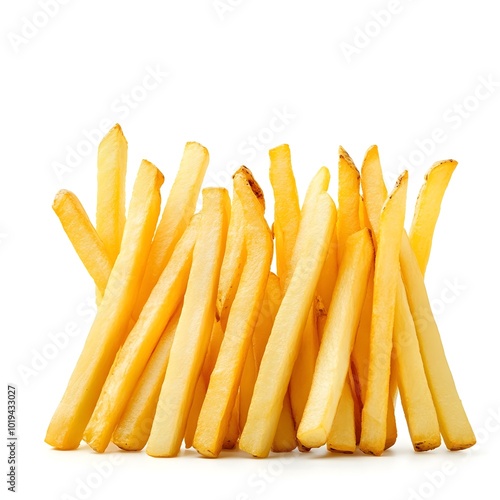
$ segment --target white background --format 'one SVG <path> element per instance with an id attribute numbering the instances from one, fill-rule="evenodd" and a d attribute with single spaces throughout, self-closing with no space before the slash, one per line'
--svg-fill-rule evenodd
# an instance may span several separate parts
<path id="1" fill-rule="evenodd" d="M 18 498 L 83 498 L 82 482 L 91 482 L 88 498 L 107 498 L 125 494 L 156 498 L 174 495 L 179 498 L 233 499 L 347 495 L 385 499 L 430 498 L 466 498 L 498 487 L 500 416 L 498 346 L 499 326 L 498 157 L 500 102 L 499 32 L 496 1 L 375 0 L 362 2 L 222 0 L 217 10 L 212 0 L 164 2 L 74 1 L 53 9 L 49 19 L 36 1 L 4 2 L 0 16 L 2 75 L 0 84 L 1 158 L 0 205 L 1 329 L 3 380 L 18 385 L 19 461 Z M 75 191 L 93 215 L 96 190 L 96 146 L 84 142 L 118 120 L 129 142 L 129 189 L 141 158 L 152 160 L 166 175 L 165 192 L 174 177 L 186 140 L 196 140 L 207 146 L 212 157 L 206 184 L 228 185 L 228 172 L 243 163 L 252 169 L 268 195 L 268 220 L 272 220 L 267 148 L 289 142 L 300 194 L 318 167 L 330 166 L 335 199 L 337 148 L 342 143 L 359 167 L 367 147 L 378 144 L 388 182 L 410 165 L 409 223 L 417 191 L 428 167 L 437 160 L 452 157 L 460 161 L 443 203 L 426 280 L 455 380 L 480 444 L 469 452 L 451 453 L 443 448 L 422 455 L 413 452 L 401 410 L 398 415 L 400 437 L 396 446 L 382 457 L 329 455 L 325 450 L 257 461 L 238 453 L 224 453 L 220 460 L 206 460 L 189 451 L 176 459 L 152 459 L 143 453 L 95 455 L 85 446 L 74 452 L 54 452 L 42 441 L 48 422 L 61 396 L 90 326 L 93 285 L 50 208 L 55 191 L 64 187 Z M 65 330 L 75 333 L 64 348 L 54 353 L 50 335 Z M 82 150 L 80 161 L 58 176 L 53 166 L 66 164 L 68 150 Z M 149 90 L 139 88 L 149 71 L 156 71 L 158 81 L 147 80 Z M 26 368 L 34 369 L 30 376 L 20 374 Z"/>

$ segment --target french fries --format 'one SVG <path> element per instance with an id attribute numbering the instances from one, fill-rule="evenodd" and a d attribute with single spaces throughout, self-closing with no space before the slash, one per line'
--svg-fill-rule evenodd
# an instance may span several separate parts
<path id="1" fill-rule="evenodd" d="M 245 240 L 247 256 L 240 282 L 229 316 L 227 325 L 215 366 L 212 372 L 206 395 L 199 418 L 194 440 L 194 447 L 203 455 L 213 457 L 218 455 L 222 449 L 223 441 L 229 427 L 229 421 L 236 399 L 238 388 L 252 335 L 264 297 L 273 251 L 271 234 L 264 217 L 263 210 L 244 174 L 237 172 L 234 178 L 235 191 L 242 205 L 246 224 L 245 229 Z"/>
<path id="2" fill-rule="evenodd" d="M 94 228 L 78 198 L 74 193 L 66 190 L 60 190 L 55 197 L 52 208 L 57 215 L 69 239 L 82 262 L 93 279 L 101 296 L 103 296 L 114 262 L 108 254 L 104 244 Z"/>
<path id="3" fill-rule="evenodd" d="M 184 303 L 171 350 L 170 357 L 160 395 L 149 441 L 146 450 L 149 455 L 154 456 L 172 457 L 178 454 L 185 433 L 187 420 L 198 378 L 201 372 L 213 325 L 218 280 L 223 256 L 229 219 L 230 203 L 227 190 L 217 188 L 205 188 L 203 192 L 203 206 L 199 231 L 194 250 L 192 266 L 184 299 Z"/>
<path id="4" fill-rule="evenodd" d="M 424 183 L 418 196 L 411 228 L 409 235 L 411 246 L 417 258 L 422 273 L 425 274 L 426 269 L 430 254 L 434 231 L 441 207 L 441 202 L 452 175 L 458 163 L 452 159 L 435 163 L 425 176 Z"/>
<path id="5" fill-rule="evenodd" d="M 114 264 L 120 250 L 125 223 L 125 186 L 128 145 L 120 125 L 116 124 L 108 133 L 101 142 L 98 148 L 98 159 L 97 164 L 98 168 L 97 191 L 96 230 L 101 239 L 108 254 Z"/>
<path id="6" fill-rule="evenodd" d="M 314 296 L 315 288 L 329 247 L 322 243 L 329 240 L 333 233 L 336 218 L 335 205 L 327 193 L 323 193 L 318 197 L 314 211 L 313 223 L 307 226 L 301 224 L 298 237 L 305 240 L 304 252 L 297 264 L 277 315 L 262 361 L 254 390 L 246 424 L 240 439 L 240 448 L 255 456 L 263 457 L 268 456 L 278 424 L 287 388 L 300 345 L 301 337 Z"/>
<path id="7" fill-rule="evenodd" d="M 178 172 L 170 192 L 153 240 L 139 294 L 134 308 L 133 319 L 137 319 L 153 288 L 170 258 L 178 241 L 187 227 L 194 212 L 201 187 L 209 162 L 209 154 L 205 147 L 195 142 L 188 142 L 185 147 L 184 152 Z"/>
<path id="8" fill-rule="evenodd" d="M 126 335 L 130 312 L 136 299 L 160 208 L 160 188 L 163 181 L 163 176 L 154 165 L 145 160 L 141 164 L 134 187 L 122 243 L 124 249 L 119 254 L 112 271 L 101 303 L 82 352 L 60 403 L 50 423 L 45 439 L 48 444 L 58 449 L 72 449 L 78 447 L 116 354 Z"/>
<path id="9" fill-rule="evenodd" d="M 141 450 L 154 457 L 175 457 L 183 447 L 194 447 L 201 455 L 212 458 L 234 447 L 260 458 L 274 452 L 306 451 L 325 445 L 328 451 L 352 454 L 357 449 L 378 456 L 397 441 L 395 413 L 398 389 L 414 451 L 434 450 L 443 441 L 451 451 L 471 447 L 476 441 L 454 383 L 423 281 L 443 196 L 457 162 L 450 160 L 434 164 L 427 174 L 416 204 L 409 238 L 404 228 L 408 175 L 403 173 L 388 197 L 376 145 L 367 151 L 360 174 L 345 149 L 339 148 L 338 211 L 328 192 L 330 173 L 326 167 L 320 168 L 311 180 L 301 209 L 288 145 L 278 146 L 270 151 L 270 179 L 274 194 L 274 222 L 272 232 L 264 216 L 264 192 L 245 166 L 235 172 L 232 203 L 225 188 L 204 188 L 201 213 L 193 214 L 208 163 L 208 151 L 198 143 L 188 143 L 159 224 L 161 172 L 147 160 L 141 163 L 125 220 L 125 177 L 128 145 L 118 124 L 100 143 L 98 158 L 98 203 L 95 228 L 75 194 L 60 189 L 52 206 L 65 232 L 96 285 L 98 312 L 65 392 L 47 429 L 46 442 L 57 449 L 76 449 L 83 438 L 95 452 L 103 453 L 111 442 L 126 451 Z M 273 264 L 273 235 L 276 259 Z"/>
<path id="10" fill-rule="evenodd" d="M 351 353 L 365 295 L 367 282 L 373 260 L 373 247 L 368 228 L 348 237 L 345 248 L 345 256 L 341 264 L 331 306 L 329 310 L 316 365 L 311 389 L 303 417 L 298 430 L 298 440 L 307 447 L 320 447 L 326 443 L 338 406 L 348 374 Z"/>
<path id="11" fill-rule="evenodd" d="M 103 387 L 91 419 L 87 426 L 84 437 L 87 443 L 97 452 L 103 452 L 109 443 L 115 427 L 130 397 L 132 392 L 160 338 L 162 333 L 181 301 L 186 289 L 197 232 L 198 221 L 195 217 L 192 223 L 178 244 L 170 260 L 159 279 L 133 328 L 116 357 L 110 372 Z"/>
<path id="12" fill-rule="evenodd" d="M 388 197 L 382 209 L 380 220 L 374 278 L 373 312 L 370 335 L 369 371 L 368 376 L 366 397 L 362 413 L 362 428 L 359 446 L 363 452 L 379 455 L 384 451 L 387 433 L 387 408 L 389 396 L 389 386 L 392 345 L 392 333 L 393 329 L 399 266 L 399 253 L 405 213 L 407 184 L 408 177 L 406 171 L 399 178 L 393 191 Z"/>

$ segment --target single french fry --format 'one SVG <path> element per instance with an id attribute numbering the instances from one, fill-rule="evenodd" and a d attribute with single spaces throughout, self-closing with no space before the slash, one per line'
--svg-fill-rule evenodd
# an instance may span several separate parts
<path id="1" fill-rule="evenodd" d="M 206 395 L 200 415 L 193 445 L 202 455 L 212 457 L 218 456 L 222 448 L 224 438 L 228 430 L 229 421 L 235 402 L 248 349 L 251 343 L 251 337 L 263 302 L 273 251 L 271 232 L 265 220 L 263 210 L 251 187 L 242 173 L 237 172 L 234 177 L 234 187 L 243 207 L 245 219 L 245 243 L 247 250 L 247 255 L 238 289 L 230 311 L 227 325 L 215 366 L 212 372 Z"/>
<path id="2" fill-rule="evenodd" d="M 270 179 L 273 189 L 275 202 L 274 207 L 274 225 L 273 230 L 276 242 L 276 258 L 278 273 L 283 286 L 284 285 L 290 273 L 290 264 L 300 223 L 301 214 L 296 183 L 291 164 L 291 159 L 289 146 L 285 144 L 269 150 L 270 162 Z"/>
<path id="3" fill-rule="evenodd" d="M 395 411 L 395 407 L 397 399 L 398 389 L 398 384 L 397 365 L 395 361 L 395 349 L 393 345 L 391 357 L 391 369 L 389 383 L 389 393 L 387 411 L 386 440 L 384 450 L 387 450 L 395 444 L 397 440 L 397 429 Z M 394 332 L 393 334 L 393 343 L 394 345 Z"/>
<path id="4" fill-rule="evenodd" d="M 84 433 L 84 440 L 97 452 L 104 452 L 110 441 L 114 430 L 127 403 L 164 329 L 180 303 L 184 294 L 188 280 L 197 233 L 198 223 L 198 217 L 194 216 L 192 222 L 177 245 L 171 258 L 159 279 L 134 326 L 116 357 L 102 390 L 91 418 Z"/>
<path id="5" fill-rule="evenodd" d="M 115 356 L 126 335 L 130 312 L 136 299 L 160 208 L 160 188 L 163 181 L 163 175 L 155 166 L 144 160 L 141 164 L 134 187 L 122 243 L 122 249 L 116 261 L 107 284 L 104 296 L 85 344 L 62 399 L 50 422 L 45 439 L 48 444 L 58 449 L 73 449 L 79 446 L 85 428 L 90 418 Z"/>
<path id="6" fill-rule="evenodd" d="M 227 190 L 219 188 L 205 188 L 203 192 L 203 205 L 199 230 L 193 256 L 193 261 L 184 300 L 184 304 L 172 347 L 170 357 L 160 395 L 149 441 L 145 451 L 150 455 L 170 457 L 177 455 L 185 435 L 187 420 L 197 382 L 200 375 L 212 331 L 218 282 L 225 244 L 229 219 L 230 202 Z"/>
<path id="7" fill-rule="evenodd" d="M 401 237 L 404 227 L 404 223 L 408 175 L 405 171 L 399 178 L 394 189 L 387 199 L 381 211 L 378 235 L 377 254 L 375 263 L 373 309 L 370 338 L 369 371 L 366 398 L 362 413 L 362 429 L 359 447 L 363 452 L 379 455 L 384 451 L 387 433 L 387 419 L 389 390 L 390 370 L 397 285 L 400 274 L 399 267 L 399 257 Z"/>
<path id="8" fill-rule="evenodd" d="M 162 216 L 155 233 L 141 287 L 134 309 L 132 317 L 136 320 L 172 254 L 177 243 L 187 227 L 195 210 L 201 187 L 209 162 L 209 155 L 206 148 L 195 142 L 187 142 L 185 148 L 179 169 L 169 194 Z"/>
<path id="9" fill-rule="evenodd" d="M 246 258 L 246 252 L 244 232 L 245 230 L 245 223 L 243 209 L 239 197 L 233 193 L 231 212 L 224 258 L 223 260 L 218 288 L 218 293 L 216 309 L 216 314 L 221 325 L 222 331 L 224 331 L 227 324 L 230 308 L 234 299 Z"/>
<path id="10" fill-rule="evenodd" d="M 395 357 L 397 380 L 401 395 L 401 400 L 411 438 L 415 451 L 425 451 L 440 447 L 441 439 L 438 421 L 430 390 L 427 381 L 420 353 L 415 326 L 408 303 L 403 282 L 401 277 L 398 281 L 394 325 L 394 346 L 396 353 Z"/>
<path id="11" fill-rule="evenodd" d="M 377 237 L 379 229 L 380 217 L 380 213 L 388 194 L 383 178 L 379 155 L 377 146 L 371 146 L 368 150 L 363 161 L 361 182 L 362 186 L 365 214 L 365 223 L 373 229 L 375 236 L 374 243 L 377 248 Z M 395 363 L 391 363 L 391 371 L 390 375 L 387 422 L 386 449 L 391 447 L 395 442 L 397 438 L 397 431 L 395 415 L 395 404 L 398 386 L 394 368 Z M 394 348 L 393 346 L 392 358 L 394 358 Z"/>
<path id="12" fill-rule="evenodd" d="M 302 255 L 297 264 L 275 320 L 271 334 L 265 350 L 255 386 L 246 424 L 240 439 L 240 449 L 259 457 L 267 456 L 271 448 L 282 410 L 284 399 L 300 345 L 301 337 L 314 296 L 316 286 L 328 249 L 324 242 L 330 240 L 335 224 L 335 206 L 328 193 L 322 193 L 317 200 L 311 226 L 301 225 L 298 237 L 307 241 Z"/>
<path id="13" fill-rule="evenodd" d="M 125 186 L 127 163 L 128 144 L 124 136 L 120 125 L 116 124 L 101 141 L 98 148 L 98 162 L 96 228 L 98 234 L 103 242 L 107 252 L 114 264 L 120 250 L 125 224 Z"/>
<path id="14" fill-rule="evenodd" d="M 335 417 L 326 441 L 328 451 L 350 454 L 354 453 L 356 446 L 356 430 L 354 404 L 354 398 L 348 380 L 346 378 L 339 401 Z"/>
<path id="15" fill-rule="evenodd" d="M 113 266 L 113 262 L 107 252 L 103 242 L 97 233 L 88 216 L 78 198 L 74 193 L 66 190 L 60 190 L 56 195 L 52 207 L 59 219 L 69 239 L 85 267 L 94 281 L 101 295 L 103 295 Z"/>
<path id="16" fill-rule="evenodd" d="M 225 330 L 231 306 L 233 302 L 246 258 L 245 233 L 244 235 L 245 221 L 243 208 L 238 196 L 234 194 L 233 199 L 225 253 L 221 269 L 218 291 L 217 304 L 217 315 L 224 331 Z M 263 210 L 265 210 L 265 203 L 262 189 L 254 178 L 250 170 L 243 166 L 234 174 L 244 176 L 261 205 Z"/>
<path id="17" fill-rule="evenodd" d="M 338 210 L 337 227 L 339 258 L 340 262 L 342 259 L 344 248 L 348 237 L 352 234 L 360 230 L 359 211 L 359 196 L 360 174 L 351 158 L 343 148 L 339 146 L 338 191 Z"/>
<path id="18" fill-rule="evenodd" d="M 426 269 L 430 254 L 434 231 L 440 211 L 443 197 L 452 175 L 456 167 L 457 162 L 453 160 L 446 160 L 435 163 L 426 174 L 424 183 L 418 196 L 413 219 L 409 235 L 411 246 L 417 258 L 422 273 L 425 274 Z"/>
<path id="19" fill-rule="evenodd" d="M 309 312 L 305 327 L 302 334 L 301 345 L 293 369 L 290 381 L 289 390 L 290 400 L 294 419 L 297 424 L 301 421 L 311 386 L 319 347 L 319 342 L 315 312 L 315 304 L 313 303 Z M 311 219 L 314 213 L 314 209 L 317 198 L 329 188 L 330 174 L 326 167 L 322 167 L 316 174 L 310 182 L 301 211 L 301 217 L 300 224 L 306 226 L 311 223 Z M 306 241 L 302 238 L 297 238 L 295 244 L 289 267 L 292 274 L 303 252 Z M 290 274 L 285 283 L 285 294 L 290 278 Z M 307 451 L 305 447 L 300 447 L 301 451 Z"/>
<path id="20" fill-rule="evenodd" d="M 275 274 L 270 272 L 266 288 L 266 292 L 257 323 L 252 338 L 253 349 L 256 366 L 257 371 L 255 375 L 255 381 L 257 376 L 262 359 L 274 322 L 275 318 L 280 306 L 282 298 L 282 291 L 279 278 Z M 284 399 L 283 406 L 278 425 L 273 441 L 271 449 L 275 452 L 289 452 L 297 447 L 295 425 L 291 408 L 289 394 L 287 393 Z M 247 409 L 245 416 L 245 424 L 248 413 Z M 239 427 L 243 429 L 244 425 Z"/>
<path id="21" fill-rule="evenodd" d="M 146 444 L 150 434 L 158 400 L 168 361 L 171 347 L 182 308 L 180 304 L 165 328 L 125 408 L 113 433 L 112 442 L 123 450 L 136 451 L 141 450 Z"/>
<path id="22" fill-rule="evenodd" d="M 335 416 L 338 411 L 339 401 L 349 372 L 350 357 L 366 291 L 367 281 L 373 262 L 373 246 L 369 231 L 365 229 L 349 237 L 345 249 L 345 256 L 341 263 L 338 278 L 324 331 L 311 389 L 302 420 L 299 426 L 297 436 L 300 442 L 308 447 L 319 447 L 326 443 Z M 353 419 L 354 415 L 340 419 Z"/>
<path id="23" fill-rule="evenodd" d="M 203 374 L 201 374 L 196 385 L 192 403 L 187 420 L 186 429 L 184 440 L 185 448 L 188 449 L 193 446 L 194 438 L 201 408 L 206 395 L 207 387 Z"/>

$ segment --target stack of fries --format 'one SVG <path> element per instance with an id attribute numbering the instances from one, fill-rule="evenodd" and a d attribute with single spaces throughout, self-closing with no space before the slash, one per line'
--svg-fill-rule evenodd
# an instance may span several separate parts
<path id="1" fill-rule="evenodd" d="M 409 236 L 404 228 L 408 175 L 404 171 L 389 194 L 384 182 L 377 147 L 369 148 L 360 173 L 345 150 L 340 147 L 338 171 L 338 208 L 329 194 L 330 171 L 323 166 L 312 179 L 301 207 L 287 144 L 270 150 L 270 178 L 274 194 L 274 222 L 271 230 L 264 216 L 265 205 L 263 192 L 246 166 L 235 172 L 232 201 L 224 188 L 204 188 L 202 211 L 194 213 L 209 160 L 208 151 L 198 143 L 188 142 L 159 223 L 163 174 L 145 159 L 139 169 L 126 215 L 125 208 L 127 141 L 117 124 L 100 143 L 98 155 L 97 213 L 95 227 L 76 196 L 65 189 L 56 195 L 53 207 L 75 249 L 96 285 L 97 314 L 66 390 L 48 428 L 45 442 L 58 449 L 76 449 L 84 439 L 96 452 L 104 452 L 111 442 L 124 450 L 145 450 L 151 457 L 176 457 L 183 443 L 207 457 L 217 457 L 223 449 L 239 448 L 254 456 L 326 446 L 330 451 L 353 453 L 357 447 L 363 452 L 379 456 L 397 440 L 395 409 L 398 391 L 415 451 L 425 451 L 440 447 L 442 437 L 449 450 L 460 450 L 474 445 L 475 437 L 457 393 L 425 287 L 424 277 L 442 199 L 457 162 L 450 160 L 436 163 L 428 172 L 418 198 Z M 275 253 L 276 273 L 271 270 Z"/>

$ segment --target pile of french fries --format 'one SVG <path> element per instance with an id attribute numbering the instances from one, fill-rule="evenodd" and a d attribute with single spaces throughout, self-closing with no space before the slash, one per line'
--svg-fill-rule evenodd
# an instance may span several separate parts
<path id="1" fill-rule="evenodd" d="M 322 447 L 334 452 L 353 453 L 357 447 L 363 452 L 379 456 L 396 442 L 395 404 L 399 393 L 414 450 L 423 451 L 440 447 L 442 437 L 449 450 L 460 450 L 474 445 L 475 437 L 454 384 L 423 280 L 442 199 L 457 162 L 450 160 L 436 163 L 428 172 L 418 198 L 409 235 L 404 228 L 408 175 L 403 173 L 390 193 L 384 184 L 377 146 L 369 148 L 360 173 L 345 150 L 340 147 L 338 171 L 338 208 L 328 193 L 331 172 L 324 166 L 313 176 L 301 207 L 287 144 L 270 150 L 270 178 L 274 194 L 274 222 L 271 230 L 264 216 L 265 204 L 262 189 L 245 166 L 235 172 L 232 200 L 225 188 L 203 188 L 201 212 L 194 213 L 209 160 L 208 150 L 196 142 L 187 142 L 178 172 L 159 223 L 163 174 L 152 164 L 144 159 L 137 174 L 127 214 L 124 207 L 128 144 L 118 124 L 103 138 L 98 151 L 97 213 L 95 227 L 76 196 L 65 189 L 56 195 L 53 207 L 74 248 L 95 283 L 98 310 L 79 359 L 46 433 L 46 443 L 58 449 L 76 449 L 83 439 L 93 450 L 103 453 L 111 442 L 125 450 L 145 450 L 151 457 L 176 457 L 183 444 L 210 458 L 236 446 L 254 456 Z"/>

